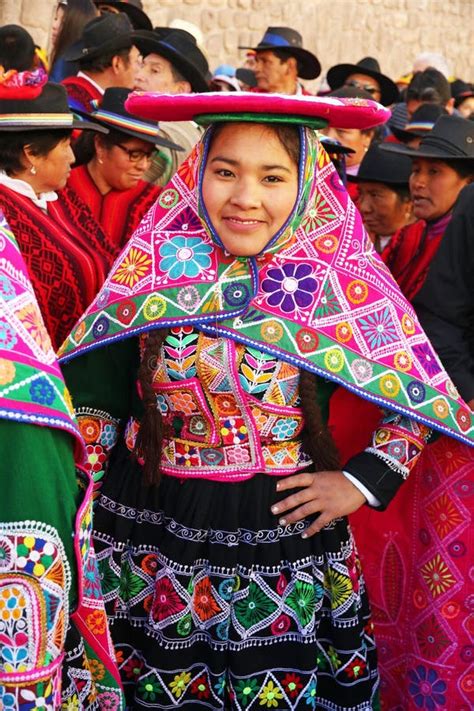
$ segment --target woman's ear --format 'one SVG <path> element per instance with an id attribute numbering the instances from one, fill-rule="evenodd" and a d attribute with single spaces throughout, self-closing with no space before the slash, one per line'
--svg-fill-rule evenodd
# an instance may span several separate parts
<path id="1" fill-rule="evenodd" d="M 22 153 L 20 156 L 20 161 L 25 170 L 29 170 L 32 174 L 36 174 L 36 172 L 40 156 L 35 155 L 34 151 L 31 145 L 24 145 Z"/>
<path id="2" fill-rule="evenodd" d="M 99 164 L 103 164 L 103 158 L 106 150 L 102 142 L 100 135 L 96 134 L 93 139 L 94 143 L 94 149 L 95 155 Z"/>

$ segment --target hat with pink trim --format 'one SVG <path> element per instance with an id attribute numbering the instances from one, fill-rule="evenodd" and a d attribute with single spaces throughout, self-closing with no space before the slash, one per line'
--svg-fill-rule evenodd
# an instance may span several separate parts
<path id="1" fill-rule="evenodd" d="M 193 120 L 201 124 L 207 124 L 219 122 L 257 122 L 307 125 L 313 128 L 322 128 L 328 125 L 335 125 L 342 128 L 354 128 L 365 129 L 382 124 L 390 117 L 390 111 L 376 102 L 370 100 L 298 95 L 267 94 L 252 92 L 210 92 L 199 94 L 184 94 L 174 95 L 154 93 L 133 92 L 126 101 L 126 110 L 143 118 L 167 121 L 186 121 Z"/>

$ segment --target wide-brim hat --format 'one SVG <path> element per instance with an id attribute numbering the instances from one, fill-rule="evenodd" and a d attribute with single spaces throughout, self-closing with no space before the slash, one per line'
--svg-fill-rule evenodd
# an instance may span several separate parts
<path id="1" fill-rule="evenodd" d="M 451 93 L 454 98 L 454 106 L 457 107 L 466 99 L 474 96 L 474 85 L 466 82 L 460 79 L 455 79 L 451 84 Z"/>
<path id="2" fill-rule="evenodd" d="M 0 26 L 0 65 L 3 65 L 4 69 L 15 69 L 18 71 L 26 71 L 34 69 L 35 45 L 30 33 L 22 27 L 14 24 Z"/>
<path id="3" fill-rule="evenodd" d="M 80 40 L 67 50 L 64 54 L 64 58 L 68 61 L 77 61 L 93 59 L 113 51 L 118 51 L 131 47 L 134 43 L 133 38 L 134 34 L 132 25 L 127 15 L 123 13 L 107 13 L 89 21 L 85 26 Z"/>
<path id="4" fill-rule="evenodd" d="M 102 133 L 108 133 L 108 129 L 87 121 L 77 120 L 68 105 L 68 98 L 66 90 L 62 85 L 49 82 L 44 84 L 40 92 L 33 98 L 21 98 L 17 89 L 14 93 L 14 98 L 8 98 L 6 88 L 0 92 L 0 131 L 19 132 L 27 131 L 69 129 L 91 130 Z"/>
<path id="5" fill-rule="evenodd" d="M 431 131 L 422 138 L 418 148 L 410 148 L 404 145 L 391 143 L 386 143 L 381 146 L 384 151 L 402 154 L 415 158 L 437 159 L 442 161 L 461 160 L 472 161 L 474 166 L 474 122 L 457 116 L 447 115 L 439 118 Z"/>
<path id="6" fill-rule="evenodd" d="M 303 95 L 264 94 L 253 92 L 210 92 L 203 94 L 182 94 L 176 95 L 157 93 L 134 92 L 129 95 L 125 107 L 130 113 L 153 120 L 176 121 L 186 121 L 193 120 L 204 125 L 217 122 L 249 122 L 305 125 L 317 128 L 333 125 L 343 128 L 354 128 L 367 129 L 384 123 L 390 115 L 390 111 L 374 101 L 355 99 L 322 98 Z"/>
<path id="7" fill-rule="evenodd" d="M 246 50 L 252 50 L 256 52 L 268 50 L 288 50 L 289 56 L 293 56 L 298 60 L 299 66 L 299 70 L 298 77 L 309 80 L 317 78 L 321 71 L 321 66 L 317 56 L 302 47 L 302 37 L 300 33 L 293 29 L 288 27 L 268 27 L 263 37 L 257 46 L 252 47 L 246 46 L 239 46 L 239 49 Z"/>
<path id="8" fill-rule="evenodd" d="M 151 20 L 143 10 L 143 6 L 141 0 L 94 0 L 94 4 L 98 6 L 102 4 L 109 5 L 126 14 L 129 18 L 134 29 L 141 30 L 152 30 L 152 25 Z"/>
<path id="9" fill-rule="evenodd" d="M 134 43 L 144 57 L 152 53 L 158 54 L 169 61 L 191 85 L 193 92 L 208 92 L 208 83 L 206 77 L 209 71 L 209 66 L 206 58 L 190 34 L 183 30 L 174 30 L 167 33 L 163 36 L 162 28 L 157 28 L 157 31 L 144 31 L 134 33 Z"/>
<path id="10" fill-rule="evenodd" d="M 357 183 L 362 182 L 375 182 L 397 187 L 407 187 L 412 168 L 412 161 L 406 156 L 393 153 L 387 153 L 381 150 L 381 144 L 376 143 L 372 143 L 360 164 L 357 175 L 351 175 L 347 176 L 349 181 Z"/>
<path id="11" fill-rule="evenodd" d="M 449 114 L 442 106 L 435 104 L 422 104 L 412 115 L 406 124 L 404 130 L 394 126 L 390 126 L 393 135 L 399 140 L 406 143 L 416 137 L 424 137 L 427 133 L 433 129 L 434 125 L 440 116 Z"/>
<path id="12" fill-rule="evenodd" d="M 388 106 L 398 101 L 399 97 L 399 90 L 396 84 L 387 76 L 381 73 L 379 63 L 375 58 L 370 57 L 366 57 L 355 64 L 351 64 L 345 63 L 336 65 L 330 68 L 327 74 L 326 78 L 329 85 L 333 90 L 342 86 L 347 78 L 352 74 L 364 74 L 371 77 L 377 81 L 380 87 L 381 93 L 381 97 L 380 101 L 383 105 Z"/>
<path id="13" fill-rule="evenodd" d="M 90 118 L 93 122 L 110 130 L 118 131 L 132 137 L 146 141 L 156 145 L 182 152 L 184 148 L 163 137 L 160 133 L 159 124 L 155 121 L 147 121 L 139 120 L 125 109 L 125 103 L 132 90 L 120 86 L 106 89 L 101 100 L 92 101 L 93 111 L 79 113 Z"/>

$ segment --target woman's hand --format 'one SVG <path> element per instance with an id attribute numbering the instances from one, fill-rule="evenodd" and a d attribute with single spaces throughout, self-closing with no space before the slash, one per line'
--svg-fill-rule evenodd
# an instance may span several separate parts
<path id="1" fill-rule="evenodd" d="M 355 511 L 367 501 L 364 496 L 341 471 L 322 471 L 317 473 L 303 473 L 286 477 L 277 483 L 277 491 L 282 492 L 289 489 L 302 488 L 299 492 L 292 494 L 271 507 L 272 513 L 279 515 L 284 514 L 279 520 L 280 525 L 287 525 L 304 519 L 319 512 L 319 515 L 311 525 L 301 534 L 305 538 L 314 535 L 336 518 L 347 515 Z"/>

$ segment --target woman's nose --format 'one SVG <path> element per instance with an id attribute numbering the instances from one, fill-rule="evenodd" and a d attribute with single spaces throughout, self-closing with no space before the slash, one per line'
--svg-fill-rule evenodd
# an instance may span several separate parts
<path id="1" fill-rule="evenodd" d="M 231 197 L 231 203 L 246 210 L 257 208 L 261 205 L 261 200 L 258 194 L 258 189 L 252 184 L 246 181 L 242 181 L 235 185 L 235 188 Z"/>

